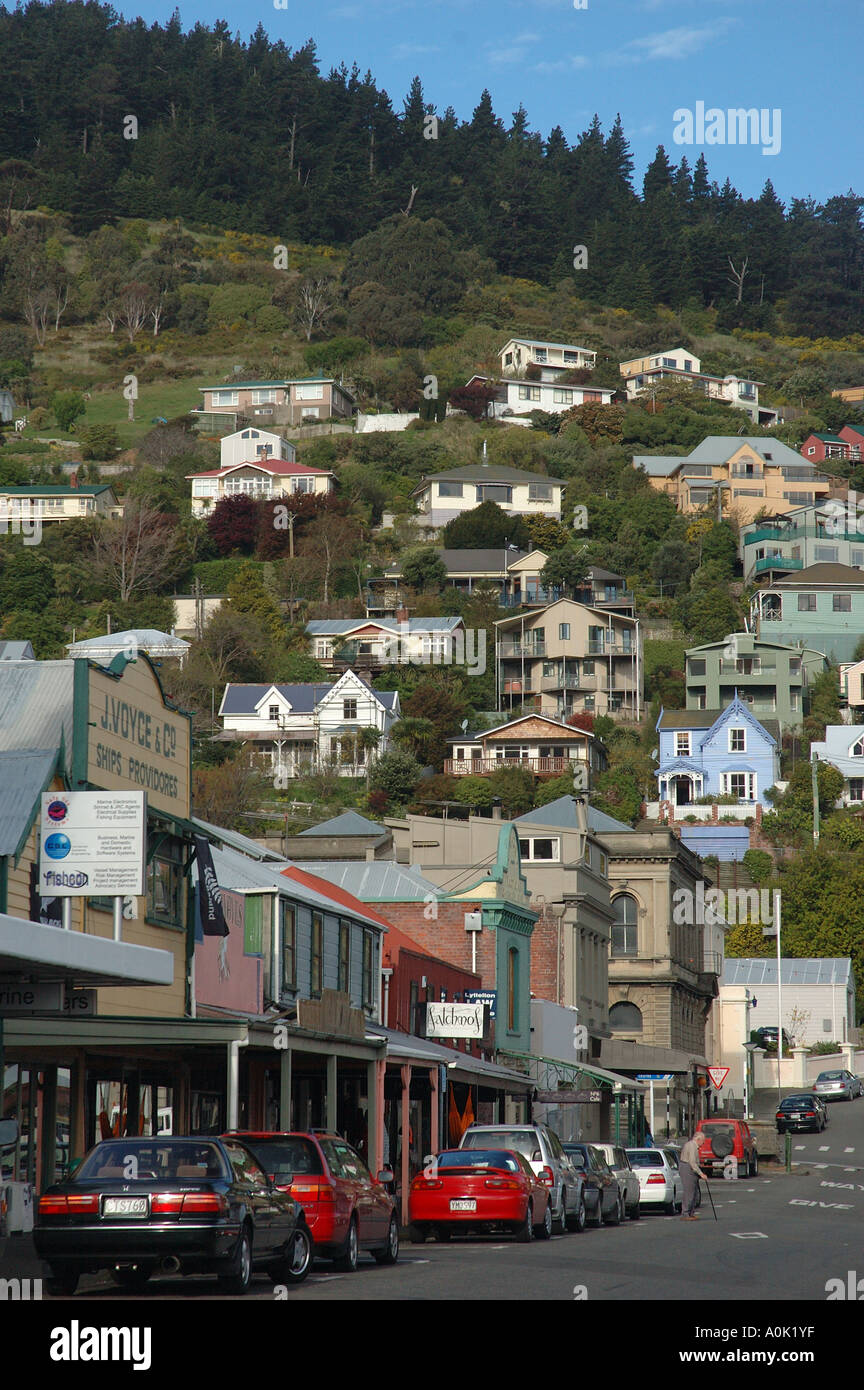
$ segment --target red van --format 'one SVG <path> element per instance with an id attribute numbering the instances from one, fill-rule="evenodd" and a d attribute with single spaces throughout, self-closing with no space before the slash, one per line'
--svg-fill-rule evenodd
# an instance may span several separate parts
<path id="1" fill-rule="evenodd" d="M 700 1166 L 704 1172 L 722 1174 L 729 1155 L 737 1161 L 737 1177 L 752 1177 L 758 1174 L 758 1155 L 755 1137 L 745 1121 L 724 1117 L 715 1119 L 705 1119 L 700 1122 L 696 1134 L 700 1141 Z"/>

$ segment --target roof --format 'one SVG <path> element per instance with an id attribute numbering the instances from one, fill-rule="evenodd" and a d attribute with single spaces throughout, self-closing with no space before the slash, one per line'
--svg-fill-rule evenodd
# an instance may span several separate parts
<path id="1" fill-rule="evenodd" d="M 676 729 L 699 730 L 708 730 L 728 711 L 733 702 L 719 710 L 663 710 L 655 727 L 664 730 Z M 778 721 L 758 718 L 750 713 L 750 718 L 757 722 L 780 745 L 780 727 Z M 745 707 L 744 712 L 749 714 Z"/>
<path id="2" fill-rule="evenodd" d="M 73 740 L 72 724 L 74 660 L 64 659 L 55 661 L 8 661 L 0 663 L 0 751 L 16 751 L 65 747 L 67 755 L 71 755 Z"/>
<path id="3" fill-rule="evenodd" d="M 285 877 L 278 864 L 265 864 L 235 850 L 213 845 L 212 857 L 218 883 L 221 889 L 252 893 L 277 892 L 303 902 L 317 910 L 335 911 L 332 886 L 321 880 L 313 883 L 311 875 Z M 350 911 L 362 921 L 378 928 L 390 925 L 356 899 Z M 197 855 L 191 868 L 197 883 L 198 871 Z"/>
<path id="4" fill-rule="evenodd" d="M 389 932 L 391 925 L 387 919 L 349 892 L 326 879 L 301 868 L 295 863 L 281 871 L 282 876 L 297 882 L 314 891 L 332 902 L 349 909 L 353 913 L 375 922 Z"/>
<path id="5" fill-rule="evenodd" d="M 363 617 L 332 620 L 313 620 L 307 623 L 306 630 L 311 636 L 340 635 L 358 629 L 375 628 L 397 635 L 404 630 L 401 621 L 394 618 L 375 618 Z M 452 632 L 463 624 L 462 617 L 451 617 L 410 618 L 406 619 L 408 633 L 437 632 Z"/>
<path id="6" fill-rule="evenodd" d="M 555 827 L 563 829 L 580 829 L 576 798 L 570 795 L 565 795 L 547 804 L 515 818 L 514 824 L 518 827 L 524 824 Z M 585 809 L 588 829 L 592 832 L 609 832 L 618 831 L 634 833 L 632 827 L 613 818 L 588 804 Z"/>
<path id="7" fill-rule="evenodd" d="M 190 642 L 155 629 L 131 629 L 125 631 L 107 634 L 73 643 L 67 644 L 67 650 L 71 657 L 80 657 L 92 654 L 106 656 L 112 656 L 118 653 L 125 653 L 135 648 L 152 653 L 182 655 L 190 649 Z"/>
<path id="8" fill-rule="evenodd" d="M 640 468 L 650 476 L 670 476 L 680 465 L 686 461 L 686 456 L 669 456 L 635 455 L 633 459 L 633 465 Z"/>
<path id="9" fill-rule="evenodd" d="M 549 342 L 529 335 L 525 335 L 513 334 L 508 342 L 530 343 L 535 346 L 559 348 L 584 352 L 589 352 L 596 355 L 595 350 L 568 343 Z M 504 348 L 499 351 L 503 352 Z M 507 343 L 504 346 L 506 349 Z"/>
<path id="10" fill-rule="evenodd" d="M 486 464 L 476 464 L 424 476 L 418 489 L 430 482 L 445 480 L 484 482 L 543 483 L 564 486 L 566 480 L 515 468 L 506 465 Z"/>
<path id="11" fill-rule="evenodd" d="M 0 660 L 10 661 L 17 660 L 35 660 L 32 644 L 28 641 L 8 641 L 0 641 Z"/>
<path id="12" fill-rule="evenodd" d="M 30 484 L 21 486 L 0 486 L 0 496 L 29 496 L 34 495 L 65 496 L 96 496 L 106 492 L 113 492 L 113 488 L 109 484 L 93 485 L 82 485 L 74 487 L 69 484 Z"/>
<path id="13" fill-rule="evenodd" d="M 186 479 L 221 477 L 245 467 L 253 467 L 272 475 L 283 476 L 305 475 L 310 474 L 320 476 L 333 476 L 331 470 L 317 468 L 283 459 L 274 460 L 255 458 L 223 466 L 217 469 L 185 475 Z"/>
<path id="14" fill-rule="evenodd" d="M 230 683 L 226 686 L 219 713 L 223 715 L 255 714 L 257 705 L 273 689 L 291 705 L 293 714 L 311 713 L 330 692 L 338 682 L 320 682 L 312 684 L 279 684 L 271 682 L 250 684 Z M 393 710 L 397 692 L 371 690 L 373 694 L 385 708 Z"/>
<path id="15" fill-rule="evenodd" d="M 262 862 L 275 862 L 281 864 L 288 862 L 283 854 L 268 849 L 257 841 L 238 832 L 227 830 L 194 816 L 190 816 L 191 823 L 200 830 L 210 839 L 221 843 Z"/>
<path id="16" fill-rule="evenodd" d="M 494 735 L 500 735 L 506 730 L 513 728 L 528 720 L 538 720 L 552 727 L 548 737 L 558 737 L 565 735 L 570 738 L 587 738 L 593 740 L 598 737 L 592 732 L 566 723 L 559 719 L 536 712 L 527 713 L 494 728 L 478 734 L 477 738 L 481 741 Z M 458 737 L 447 741 L 461 741 Z"/>
<path id="17" fill-rule="evenodd" d="M 50 788 L 58 758 L 58 749 L 19 750 L 0 754 L 0 857 L 16 857 L 22 850 L 39 809 L 41 794 Z"/>
<path id="18" fill-rule="evenodd" d="M 403 865 L 391 860 L 367 862 L 334 860 L 328 861 L 295 861 L 296 864 L 352 894 L 360 900 L 367 902 L 404 901 L 424 902 L 448 896 L 442 888 L 424 877 L 420 867 Z"/>
<path id="19" fill-rule="evenodd" d="M 198 388 L 199 391 L 214 391 L 259 388 L 286 387 L 296 384 L 327 383 L 334 384 L 350 396 L 351 392 L 343 385 L 334 378 L 327 376 L 312 376 L 304 378 L 284 378 L 275 380 L 230 381 Z"/>
<path id="20" fill-rule="evenodd" d="M 354 810 L 349 810 L 333 818 L 300 832 L 300 836 L 314 837 L 329 836 L 379 836 L 387 833 L 388 827 L 379 822 L 373 821 L 362 816 Z"/>
<path id="21" fill-rule="evenodd" d="M 850 958 L 781 958 L 780 980 L 783 985 L 802 985 L 835 984 L 849 986 L 853 983 L 852 964 Z M 774 956 L 762 958 L 725 958 L 721 985 L 777 985 L 777 963 Z"/>
<path id="22" fill-rule="evenodd" d="M 805 568 L 786 578 L 775 582 L 771 587 L 798 588 L 814 585 L 853 585 L 858 588 L 864 587 L 864 575 L 861 570 L 842 564 L 830 562 L 819 562 Z"/>

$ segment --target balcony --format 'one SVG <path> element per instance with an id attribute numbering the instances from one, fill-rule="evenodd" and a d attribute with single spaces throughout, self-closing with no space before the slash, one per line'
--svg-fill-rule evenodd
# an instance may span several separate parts
<path id="1" fill-rule="evenodd" d="M 588 655 L 618 655 L 632 657 L 636 655 L 636 646 L 630 643 L 612 642 L 601 640 L 588 640 Z"/>
<path id="2" fill-rule="evenodd" d="M 522 643 L 501 641 L 498 645 L 498 656 L 502 659 L 524 658 L 529 659 L 537 657 L 544 657 L 546 653 L 546 646 L 545 642 Z"/>
<path id="3" fill-rule="evenodd" d="M 762 661 L 758 664 L 752 665 L 748 671 L 741 659 L 737 660 L 721 660 L 719 667 L 721 674 L 732 674 L 747 678 L 757 679 L 763 675 L 770 675 L 773 682 L 777 669 L 776 663 L 770 663 Z"/>
<path id="4" fill-rule="evenodd" d="M 760 573 L 772 570 L 786 570 L 791 571 L 804 568 L 802 558 L 786 557 L 779 554 L 758 559 L 755 564 L 755 572 Z"/>
<path id="5" fill-rule="evenodd" d="M 520 697 L 540 693 L 540 683 L 527 678 L 525 680 L 515 679 L 505 680 L 502 684 L 501 691 L 502 695 L 513 697 Z"/>
<path id="6" fill-rule="evenodd" d="M 576 690 L 586 687 L 594 689 L 595 681 L 590 678 L 583 682 L 577 675 L 568 673 L 555 675 L 542 676 L 540 682 L 540 689 L 544 691 L 567 690 Z"/>
<path id="7" fill-rule="evenodd" d="M 545 757 L 507 758 L 487 758 L 464 760 L 446 759 L 444 763 L 444 772 L 453 776 L 472 775 L 484 775 L 499 771 L 503 768 L 519 768 L 535 774 L 560 774 L 571 770 L 575 767 L 585 765 L 582 760 L 551 756 Z"/>

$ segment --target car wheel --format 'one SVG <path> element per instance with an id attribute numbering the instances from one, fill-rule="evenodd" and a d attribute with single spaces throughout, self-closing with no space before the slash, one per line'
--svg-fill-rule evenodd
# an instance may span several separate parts
<path id="1" fill-rule="evenodd" d="M 533 1216 L 533 1206 L 529 1200 L 524 1221 L 516 1228 L 515 1235 L 517 1243 L 529 1243 L 534 1239 Z"/>
<path id="2" fill-rule="evenodd" d="M 754 1148 L 752 1159 L 752 1167 L 751 1176 L 756 1177 L 759 1171 L 759 1164 L 758 1151 Z"/>
<path id="3" fill-rule="evenodd" d="M 251 1282 L 252 1262 L 252 1244 L 251 1235 L 248 1227 L 244 1227 L 241 1232 L 230 1272 L 219 1276 L 219 1283 L 223 1290 L 236 1296 L 243 1296 L 248 1290 Z"/>
<path id="4" fill-rule="evenodd" d="M 334 1263 L 336 1268 L 344 1272 L 353 1273 L 357 1270 L 359 1254 L 359 1241 L 356 1217 L 352 1216 L 346 1241 L 341 1254 Z"/>
<path id="5" fill-rule="evenodd" d="M 641 1204 L 638 1198 L 634 1205 L 630 1208 L 628 1213 L 630 1220 L 639 1220 L 641 1216 Z"/>
<path id="6" fill-rule="evenodd" d="M 595 1228 L 599 1228 L 603 1225 L 602 1206 L 602 1200 L 598 1199 L 596 1210 L 592 1215 L 589 1223 Z"/>
<path id="7" fill-rule="evenodd" d="M 534 1234 L 537 1239 L 546 1240 L 550 1239 L 553 1232 L 553 1227 L 551 1206 L 547 1200 L 543 1221 L 540 1225 L 535 1227 Z"/>
<path id="8" fill-rule="evenodd" d="M 80 1277 L 80 1272 L 73 1269 L 60 1269 L 52 1268 L 50 1275 L 46 1282 L 47 1293 L 53 1296 L 66 1296 L 70 1297 L 75 1294 Z"/>
<path id="9" fill-rule="evenodd" d="M 617 1226 L 621 1224 L 623 1214 L 621 1197 L 619 1192 L 616 1198 L 614 1208 L 605 1219 L 606 1224 Z"/>
<path id="10" fill-rule="evenodd" d="M 575 1216 L 571 1214 L 568 1218 L 567 1225 L 568 1230 L 578 1233 L 584 1232 L 586 1221 L 586 1210 L 584 1196 L 580 1196 L 579 1202 Z"/>
<path id="11" fill-rule="evenodd" d="M 418 1244 L 424 1244 L 428 1235 L 428 1227 L 423 1223 L 412 1222 L 409 1226 L 409 1239 L 411 1243 Z"/>
<path id="12" fill-rule="evenodd" d="M 436 1228 L 436 1239 L 442 1243 L 446 1243 L 450 1241 L 452 1237 L 452 1231 L 450 1226 L 440 1222 Z"/>
<path id="13" fill-rule="evenodd" d="M 391 1214 L 386 1247 L 380 1250 L 373 1251 L 373 1255 L 377 1263 L 384 1265 L 393 1265 L 397 1262 L 399 1253 L 399 1230 L 395 1213 Z"/>
<path id="14" fill-rule="evenodd" d="M 153 1272 L 152 1268 L 138 1265 L 129 1267 L 111 1269 L 110 1274 L 112 1279 L 119 1287 L 133 1291 L 142 1289 L 150 1278 Z"/>
<path id="15" fill-rule="evenodd" d="M 674 1200 L 662 1203 L 661 1209 L 665 1214 L 670 1215 L 674 1214 L 676 1209 L 676 1204 Z"/>

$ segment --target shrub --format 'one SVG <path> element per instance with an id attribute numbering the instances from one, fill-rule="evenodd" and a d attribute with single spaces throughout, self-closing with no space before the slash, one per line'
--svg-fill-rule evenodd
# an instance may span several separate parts
<path id="1" fill-rule="evenodd" d="M 113 459 L 118 449 L 118 438 L 116 428 L 110 425 L 90 425 L 82 429 L 79 433 L 80 450 L 82 459 L 87 460 L 109 461 Z"/>

